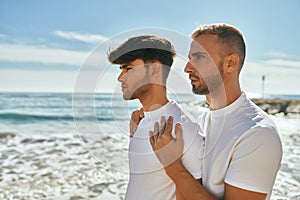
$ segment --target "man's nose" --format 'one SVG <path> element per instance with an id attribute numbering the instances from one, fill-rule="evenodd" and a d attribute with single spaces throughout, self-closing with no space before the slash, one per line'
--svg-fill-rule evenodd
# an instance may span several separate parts
<path id="1" fill-rule="evenodd" d="M 117 79 L 119 82 L 123 82 L 125 78 L 124 76 L 126 72 L 124 71 L 126 70 L 122 70 L 120 74 Z"/>
<path id="2" fill-rule="evenodd" d="M 191 73 L 194 71 L 194 67 L 191 63 L 190 60 L 189 63 L 188 61 L 184 69 L 185 74 L 186 73 Z"/>

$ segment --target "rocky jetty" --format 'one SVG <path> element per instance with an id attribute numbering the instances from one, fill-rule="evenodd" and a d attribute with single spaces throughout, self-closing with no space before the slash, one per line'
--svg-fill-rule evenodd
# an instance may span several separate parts
<path id="1" fill-rule="evenodd" d="M 250 99 L 263 110 L 269 114 L 273 114 L 272 115 L 279 113 L 283 113 L 284 115 L 293 114 L 300 114 L 300 100 L 293 100 L 275 99 Z M 209 104 L 205 101 L 201 101 L 194 105 L 197 105 L 201 107 L 208 108 L 209 106 Z"/>
<path id="2" fill-rule="evenodd" d="M 300 114 L 300 100 L 293 100 L 275 99 L 252 99 L 253 102 L 266 112 L 270 114 L 284 113 L 284 115 L 286 115 L 290 113 L 293 113 Z"/>

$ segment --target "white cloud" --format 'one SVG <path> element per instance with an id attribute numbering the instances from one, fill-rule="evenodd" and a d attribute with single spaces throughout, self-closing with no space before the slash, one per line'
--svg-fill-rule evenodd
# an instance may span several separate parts
<path id="1" fill-rule="evenodd" d="M 32 70 L 10 69 L 0 69 L 0 92 L 4 91 L 14 91 L 49 92 L 92 92 L 97 90 L 100 92 L 105 92 L 120 91 L 120 86 L 117 81 L 118 72 L 114 72 L 113 67 L 110 71 L 109 69 L 105 74 L 101 74 L 101 72 L 97 72 L 89 71 L 79 72 L 75 70 L 63 71 L 59 70 L 39 71 Z M 83 83 L 82 81 L 77 83 L 79 75 L 84 78 L 85 81 Z"/>
<path id="2" fill-rule="evenodd" d="M 72 91 L 76 79 L 77 71 L 61 71 L 59 70 L 43 72 L 45 71 L 22 70 L 6 69 L 0 69 L 1 76 L 0 83 L 0 91 L 37 91 L 35 92 L 42 91 L 52 91 L 61 92 Z"/>
<path id="3" fill-rule="evenodd" d="M 240 78 L 243 90 L 258 94 L 262 93 L 261 92 L 262 82 L 262 77 L 264 74 L 266 78 L 265 81 L 265 94 L 300 94 L 299 86 L 300 82 L 299 78 L 300 76 L 300 68 L 298 67 L 286 65 L 287 66 L 279 65 L 283 67 L 274 66 L 274 63 L 266 61 L 262 61 L 260 62 L 246 62 L 242 70 L 241 78 Z M 285 60 L 285 64 L 288 64 L 289 62 Z"/>
<path id="4" fill-rule="evenodd" d="M 275 59 L 286 59 L 295 60 L 299 60 L 299 56 L 294 55 L 285 53 L 284 52 L 271 50 L 272 51 L 269 51 L 265 54 L 268 56 Z"/>
<path id="5" fill-rule="evenodd" d="M 287 58 L 291 56 L 287 54 L 282 52 L 276 51 L 270 50 L 272 51 L 267 52 L 267 55 L 272 57 L 281 58 Z"/>
<path id="6" fill-rule="evenodd" d="M 101 35 L 91 34 L 86 33 L 82 34 L 74 32 L 59 31 L 55 31 L 54 34 L 59 37 L 71 40 L 77 40 L 88 43 L 93 43 L 97 44 L 97 43 L 106 41 L 108 38 L 104 36 Z"/>
<path id="7" fill-rule="evenodd" d="M 0 33 L 0 38 L 4 38 L 8 36 L 7 35 L 1 34 Z"/>
<path id="8" fill-rule="evenodd" d="M 106 53 L 98 51 L 93 53 L 85 51 L 75 51 L 60 49 L 50 48 L 41 46 L 37 46 L 16 44 L 8 44 L 0 43 L 0 61 L 9 62 L 16 62 L 20 63 L 25 62 L 49 64 L 62 64 L 75 66 L 79 66 L 83 64 L 91 66 L 96 67 L 107 65 L 108 62 L 106 57 Z"/>
<path id="9" fill-rule="evenodd" d="M 286 67 L 290 67 L 297 68 L 300 70 L 300 61 L 297 61 L 285 59 L 269 59 L 271 60 L 267 60 L 266 59 L 265 64 L 272 66 Z"/>
<path id="10" fill-rule="evenodd" d="M 0 44 L 0 61 L 17 62 L 30 62 L 39 63 L 56 64 L 79 65 L 83 62 L 88 55 L 88 52 L 74 51 L 59 49 L 50 48 L 39 46 L 23 45 L 15 44 Z"/>

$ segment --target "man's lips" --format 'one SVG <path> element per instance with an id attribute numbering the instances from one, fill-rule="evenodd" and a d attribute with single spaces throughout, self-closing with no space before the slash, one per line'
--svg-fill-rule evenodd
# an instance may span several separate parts
<path id="1" fill-rule="evenodd" d="M 124 91 L 125 90 L 127 86 L 124 84 L 121 85 L 121 90 Z"/>
<path id="2" fill-rule="evenodd" d="M 201 78 L 196 75 L 189 75 L 189 80 L 190 78 L 191 82 L 199 81 L 200 79 Z"/>

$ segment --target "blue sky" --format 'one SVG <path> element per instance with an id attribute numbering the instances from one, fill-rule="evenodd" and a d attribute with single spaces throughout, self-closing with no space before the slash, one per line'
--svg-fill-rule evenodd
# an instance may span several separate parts
<path id="1" fill-rule="evenodd" d="M 300 38 L 300 0 L 244 1 L 240 0 L 218 1 L 186 0 L 181 2 L 156 0 L 148 1 L 118 1 L 114 0 L 106 1 L 59 1 L 55 0 L 43 1 L 34 0 L 20 1 L 0 0 L 0 91 L 54 91 L 61 92 L 66 91 L 73 92 L 80 70 L 93 51 L 102 47 L 103 54 L 101 59 L 105 60 L 105 48 L 109 46 L 107 42 L 114 38 L 134 35 L 136 30 L 141 30 L 146 34 L 149 27 L 174 32 L 188 38 L 194 29 L 199 25 L 213 23 L 226 23 L 234 25 L 243 32 L 247 45 L 247 53 L 246 62 L 241 77 L 242 89 L 250 93 L 261 93 L 261 76 L 266 74 L 265 92 L 272 94 L 300 94 Z M 119 91 L 116 80 L 118 69 L 108 69 L 107 62 L 99 62 L 99 66 L 105 74 L 98 75 L 97 90 L 101 92 Z M 183 72 L 185 58 L 175 61 L 174 76 L 169 79 L 170 88 L 175 91 L 190 93 L 190 87 L 188 82 L 179 87 L 175 77 L 179 76 L 186 81 L 187 77 Z M 180 53 L 185 54 L 189 47 L 188 43 L 174 45 Z"/>

